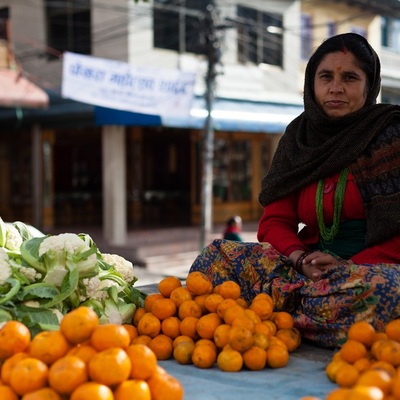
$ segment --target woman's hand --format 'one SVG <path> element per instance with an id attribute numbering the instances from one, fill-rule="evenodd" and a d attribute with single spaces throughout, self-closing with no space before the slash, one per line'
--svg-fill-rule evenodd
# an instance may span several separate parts
<path id="1" fill-rule="evenodd" d="M 303 261 L 303 274 L 314 281 L 318 281 L 321 277 L 324 272 L 336 266 L 343 265 L 345 262 L 343 260 L 339 260 L 332 255 L 331 254 L 318 251 L 315 251 L 305 257 Z"/>

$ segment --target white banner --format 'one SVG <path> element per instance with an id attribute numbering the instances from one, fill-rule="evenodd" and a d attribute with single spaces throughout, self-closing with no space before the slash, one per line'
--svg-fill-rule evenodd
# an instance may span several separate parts
<path id="1" fill-rule="evenodd" d="M 172 115 L 179 117 L 188 117 L 191 106 L 196 77 L 195 73 L 178 70 L 136 66 L 127 63 L 66 52 L 63 59 L 62 97 L 78 101 L 109 108 L 159 116 Z"/>

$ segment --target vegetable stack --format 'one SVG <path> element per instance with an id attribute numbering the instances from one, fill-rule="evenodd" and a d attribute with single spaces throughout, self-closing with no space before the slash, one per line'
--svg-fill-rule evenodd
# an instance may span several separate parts
<path id="1" fill-rule="evenodd" d="M 64 233 L 56 235 L 34 235 L 27 225 L 21 222 L 6 223 L 0 217 L 0 322 L 11 320 L 21 321 L 34 333 L 44 330 L 52 330 L 58 328 L 62 316 L 81 305 L 91 306 L 99 316 L 101 323 L 111 323 L 122 324 L 130 321 L 137 307 L 143 305 L 145 295 L 132 286 L 137 281 L 132 263 L 118 255 L 101 253 L 89 234 Z"/>

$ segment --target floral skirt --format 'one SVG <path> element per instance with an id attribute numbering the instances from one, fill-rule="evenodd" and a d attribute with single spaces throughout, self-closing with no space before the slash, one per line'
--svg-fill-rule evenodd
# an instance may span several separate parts
<path id="1" fill-rule="evenodd" d="M 191 266 L 190 271 L 201 271 L 209 276 L 215 286 L 227 280 L 233 280 L 242 287 L 242 295 L 249 303 L 259 292 L 265 292 L 272 296 L 276 310 L 290 312 L 303 337 L 312 341 L 321 346 L 332 348 L 338 347 L 346 340 L 348 327 L 356 321 L 364 320 L 370 322 L 377 331 L 383 331 L 389 321 L 400 317 L 400 264 L 382 264 L 344 265 L 333 268 L 323 274 L 321 279 L 315 282 L 296 272 L 291 261 L 277 251 L 268 243 L 245 243 L 220 239 L 216 239 L 199 254 Z"/>

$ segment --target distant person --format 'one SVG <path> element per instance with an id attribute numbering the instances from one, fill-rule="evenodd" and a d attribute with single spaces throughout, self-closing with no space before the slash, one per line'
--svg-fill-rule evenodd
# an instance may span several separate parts
<path id="1" fill-rule="evenodd" d="M 243 240 L 240 234 L 242 230 L 242 220 L 240 216 L 232 216 L 226 223 L 225 232 L 224 230 L 223 238 L 227 240 L 239 241 L 243 241 Z"/>

